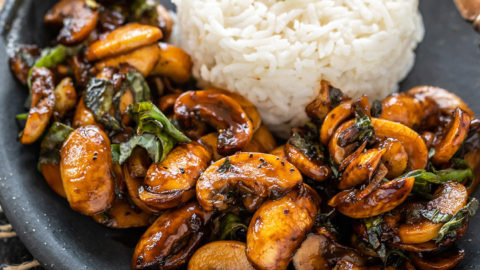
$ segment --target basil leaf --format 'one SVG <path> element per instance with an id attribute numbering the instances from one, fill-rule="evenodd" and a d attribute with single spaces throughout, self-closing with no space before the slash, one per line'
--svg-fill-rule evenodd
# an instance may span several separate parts
<path id="1" fill-rule="evenodd" d="M 162 156 L 162 145 L 159 140 L 154 134 L 145 133 L 141 135 L 136 135 L 129 139 L 129 141 L 120 144 L 119 149 L 120 154 L 119 157 L 119 164 L 123 164 L 128 158 L 132 153 L 134 149 L 138 146 L 144 148 L 147 152 L 152 160 L 157 163 L 161 161 Z"/>
<path id="2" fill-rule="evenodd" d="M 364 219 L 364 223 L 367 229 L 368 241 L 371 246 L 383 261 L 385 261 L 386 255 L 386 249 L 385 245 L 381 241 L 381 236 L 383 232 L 381 226 L 383 222 L 383 217 L 381 216 L 375 216 L 377 217 L 367 218 L 369 219 Z"/>
<path id="3" fill-rule="evenodd" d="M 26 121 L 28 118 L 29 113 L 28 112 L 24 113 L 18 114 L 15 116 L 16 120 L 21 121 Z"/>
<path id="4" fill-rule="evenodd" d="M 73 130 L 73 128 L 59 122 L 54 122 L 49 129 L 42 140 L 41 145 L 40 153 L 39 164 L 58 164 L 60 160 L 60 151 L 64 141 L 65 141 L 68 136 Z"/>
<path id="5" fill-rule="evenodd" d="M 363 110 L 360 106 L 356 105 L 356 111 L 355 113 L 356 117 L 354 125 L 348 128 L 341 133 L 338 140 L 338 144 L 343 147 L 344 147 L 355 142 L 361 142 L 370 141 L 374 136 L 374 130 L 373 125 L 370 118 Z"/>
<path id="6" fill-rule="evenodd" d="M 219 239 L 222 240 L 239 240 L 244 239 L 248 228 L 245 224 L 242 223 L 239 217 L 233 214 L 229 213 L 222 219 L 222 220 L 220 224 L 220 234 Z"/>
<path id="7" fill-rule="evenodd" d="M 137 123 L 137 134 L 141 134 L 145 132 L 156 134 L 158 137 L 158 134 L 166 134 L 174 139 L 178 142 L 190 142 L 190 139 L 186 136 L 173 125 L 169 120 L 153 103 L 149 102 L 142 102 L 128 106 L 127 112 L 132 119 Z"/>
<path id="8" fill-rule="evenodd" d="M 131 11 L 130 20 L 137 21 L 144 19 L 147 19 L 151 24 L 155 24 L 158 18 L 158 13 L 156 7 L 156 1 L 148 0 L 134 0 L 131 6 Z"/>
<path id="9" fill-rule="evenodd" d="M 310 122 L 305 125 L 302 129 L 296 129 L 293 133 L 288 142 L 293 146 L 299 150 L 299 151 L 310 159 L 313 159 L 323 161 L 325 158 L 323 145 L 318 141 L 318 127 L 314 123 Z"/>
<path id="10" fill-rule="evenodd" d="M 220 173 L 224 173 L 230 168 L 231 164 L 229 158 L 230 157 L 226 157 L 224 163 L 220 166 L 219 167 L 217 171 Z"/>
<path id="11" fill-rule="evenodd" d="M 128 85 L 129 85 L 134 97 L 135 102 L 138 103 L 142 102 L 151 101 L 151 92 L 147 82 L 145 80 L 142 74 L 138 72 L 131 72 L 131 71 L 126 73 L 126 81 Z"/>
<path id="12" fill-rule="evenodd" d="M 479 206 L 478 200 L 474 198 L 469 200 L 466 206 L 461 209 L 449 220 L 442 226 L 437 237 L 433 239 L 438 243 L 442 241 L 446 236 L 450 236 L 455 237 L 456 235 L 456 231 L 464 226 L 466 221 L 475 214 Z"/>
<path id="13" fill-rule="evenodd" d="M 452 215 L 440 212 L 439 209 L 434 209 L 430 210 L 422 209 L 421 211 L 420 209 L 420 214 L 427 219 L 433 222 L 434 223 L 443 223 L 449 221 L 452 217 Z"/>
<path id="14" fill-rule="evenodd" d="M 107 128 L 114 131 L 121 131 L 122 129 L 119 121 L 109 113 L 109 112 L 112 107 L 113 101 L 114 87 L 112 82 L 107 80 L 102 79 L 92 78 L 89 82 L 86 89 L 84 102 L 86 107 L 91 110 L 95 118 L 95 120 L 102 124 Z"/>
<path id="15" fill-rule="evenodd" d="M 191 140 L 187 137 L 172 124 L 169 120 L 155 105 L 150 102 L 141 102 L 129 106 L 127 110 L 128 115 L 137 123 L 137 135 L 133 137 L 127 142 L 120 145 L 120 163 L 123 163 L 131 154 L 134 148 L 138 146 L 145 148 L 154 162 L 157 163 L 164 160 L 173 147 L 179 142 L 183 142 L 187 143 Z"/>

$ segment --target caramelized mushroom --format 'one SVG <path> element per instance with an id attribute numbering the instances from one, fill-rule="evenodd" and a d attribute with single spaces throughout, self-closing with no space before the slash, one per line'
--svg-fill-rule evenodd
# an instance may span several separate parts
<path id="1" fill-rule="evenodd" d="M 77 94 L 75 89 L 71 78 L 66 77 L 58 84 L 54 91 L 55 99 L 55 103 L 54 110 L 61 118 L 69 111 L 74 108 L 77 103 Z"/>
<path id="2" fill-rule="evenodd" d="M 153 164 L 149 168 L 143 184 L 139 190 L 139 197 L 143 202 L 152 207 L 159 209 L 167 209 L 176 207 L 192 199 L 195 195 L 195 188 L 196 180 L 207 167 L 211 159 L 211 153 L 198 143 L 194 142 L 187 144 L 181 144 L 175 147 L 168 155 L 165 160 L 159 163 Z"/>
<path id="3" fill-rule="evenodd" d="M 382 112 L 378 118 L 400 123 L 411 128 L 415 129 L 419 128 L 422 123 L 424 117 L 422 107 L 420 103 L 414 98 L 407 95 L 403 93 L 396 93 L 398 94 L 393 94 L 382 100 Z"/>
<path id="4" fill-rule="evenodd" d="M 72 132 L 65 141 L 61 150 L 61 161 L 60 166 L 63 185 L 70 205 L 72 209 L 86 215 L 93 215 L 107 210 L 113 202 L 114 196 L 114 183 L 112 157 L 110 146 L 110 141 L 106 134 L 99 128 L 91 125 L 91 126 L 80 127 Z"/>
<path id="5" fill-rule="evenodd" d="M 320 131 L 320 141 L 325 145 L 329 144 L 330 139 L 339 125 L 348 118 L 352 116 L 352 105 L 354 104 L 354 100 L 351 100 L 344 102 L 339 105 L 329 112 L 325 118 Z"/>
<path id="6" fill-rule="evenodd" d="M 378 215 L 389 211 L 400 205 L 405 200 L 412 190 L 415 179 L 411 177 L 409 178 L 402 178 L 393 180 L 380 185 L 377 189 L 368 195 L 361 199 L 357 199 L 357 195 L 362 191 L 358 190 L 351 190 L 343 191 L 331 198 L 328 204 L 336 209 L 343 214 L 349 217 L 358 219 L 359 218 L 366 218 Z"/>
<path id="7" fill-rule="evenodd" d="M 459 249 L 454 248 L 439 253 L 435 253 L 430 255 L 428 254 L 423 254 L 409 253 L 409 257 L 414 265 L 420 270 L 448 270 L 454 268 L 465 256 L 464 251 Z"/>
<path id="8" fill-rule="evenodd" d="M 180 94 L 176 93 L 172 93 L 174 94 L 170 94 L 164 95 L 162 96 L 157 103 L 158 107 L 164 114 L 168 115 L 173 113 L 173 109 L 176 101 Z"/>
<path id="9" fill-rule="evenodd" d="M 108 227 L 113 228 L 122 229 L 126 228 L 145 227 L 150 225 L 152 220 L 152 215 L 141 210 L 129 204 L 126 198 L 116 198 L 113 203 L 111 208 L 104 212 L 99 214 L 93 215 L 92 217 L 96 222 Z"/>
<path id="10" fill-rule="evenodd" d="M 466 203 L 468 195 L 466 188 L 461 184 L 453 182 L 449 182 L 439 187 L 436 191 L 432 200 L 427 203 L 426 208 L 428 210 L 436 209 L 443 214 L 453 215 L 459 211 Z M 423 243 L 431 240 L 436 237 L 444 223 L 435 223 L 425 218 L 421 217 L 420 218 L 413 220 L 399 226 L 398 229 L 398 234 L 402 243 L 411 244 Z"/>
<path id="11" fill-rule="evenodd" d="M 92 112 L 87 108 L 86 107 L 84 101 L 84 96 L 82 96 L 79 101 L 76 108 L 73 120 L 73 122 L 72 127 L 76 128 L 84 126 L 93 125 L 100 126 L 100 124 L 96 122 L 95 118 Z"/>
<path id="12" fill-rule="evenodd" d="M 193 255 L 188 264 L 188 270 L 203 270 L 207 269 L 230 270 L 254 270 L 253 266 L 249 262 L 246 255 L 246 247 L 245 243 L 234 241 L 216 241 L 207 244 L 199 248 Z"/>
<path id="13" fill-rule="evenodd" d="M 148 213 L 152 213 L 157 214 L 161 212 L 160 210 L 154 208 L 149 206 L 143 202 L 140 198 L 139 194 L 139 190 L 142 185 L 143 181 L 143 178 L 133 177 L 129 170 L 129 166 L 125 163 L 122 168 L 124 178 L 129 197 L 134 204 L 145 212 Z"/>
<path id="14" fill-rule="evenodd" d="M 59 25 L 63 25 L 63 27 L 60 31 L 59 35 L 56 39 L 61 43 L 67 45 L 72 45 L 77 44 L 85 40 L 96 27 L 98 19 L 98 12 L 87 5 L 86 0 L 63 0 L 59 2 L 51 9 L 47 12 L 44 18 L 44 22 L 48 24 Z"/>
<path id="15" fill-rule="evenodd" d="M 255 105 L 254 105 L 247 99 L 243 96 L 237 93 L 222 89 L 216 88 L 208 88 L 210 89 L 201 90 L 207 93 L 215 93 L 224 94 L 230 97 L 236 101 L 243 109 L 251 121 L 252 121 L 254 133 L 255 132 L 261 127 L 261 118 L 259 113 Z M 264 129 L 266 129 L 265 126 Z"/>
<path id="16" fill-rule="evenodd" d="M 258 269 L 286 269 L 294 253 L 313 226 L 318 207 L 320 200 L 317 194 L 310 187 L 301 185 L 299 189 L 290 192 L 282 198 L 277 200 L 267 201 L 255 212 L 250 223 L 247 234 L 247 256 L 250 262 Z"/>
<path id="17" fill-rule="evenodd" d="M 401 142 L 395 139 L 389 138 L 382 141 L 379 145 L 379 147 L 386 150 L 382 157 L 382 161 L 387 168 L 388 172 L 386 176 L 389 180 L 399 176 L 404 172 L 407 167 L 408 163 L 408 155 L 405 150 L 405 148 Z"/>
<path id="18" fill-rule="evenodd" d="M 188 81 L 192 76 L 191 71 L 193 63 L 190 57 L 190 55 L 180 48 L 166 43 L 159 43 L 159 54 L 158 61 L 152 71 L 152 75 L 156 75 L 163 76 L 167 77 L 178 83 L 184 83 Z"/>
<path id="19" fill-rule="evenodd" d="M 339 182 L 338 187 L 340 189 L 346 189 L 360 184 L 369 179 L 371 179 L 380 162 L 382 157 L 386 150 L 384 149 L 370 149 L 365 152 L 358 155 L 357 157 L 350 161 L 342 175 Z"/>
<path id="20" fill-rule="evenodd" d="M 303 174 L 316 181 L 323 181 L 329 179 L 331 175 L 331 171 L 330 167 L 314 157 L 309 157 L 302 152 L 302 151 L 295 147 L 289 142 L 286 143 L 285 150 L 287 160 L 300 170 Z"/>
<path id="21" fill-rule="evenodd" d="M 402 143 L 402 145 L 408 155 L 409 170 L 423 169 L 426 167 L 428 159 L 428 151 L 424 142 L 420 135 L 419 135 L 414 131 L 406 126 L 399 123 L 394 122 L 382 119 L 372 118 L 372 122 L 374 129 L 376 137 L 381 138 L 392 138 L 397 140 Z"/>
<path id="22" fill-rule="evenodd" d="M 104 39 L 98 40 L 90 45 L 86 53 L 86 58 L 90 61 L 97 60 L 118 55 L 123 54 L 146 45 L 152 44 L 162 38 L 162 33 L 160 29 L 156 27 L 148 25 L 144 25 L 136 23 L 132 23 L 118 28 L 106 35 Z M 158 54 L 158 49 L 155 54 L 148 55 L 142 60 L 145 60 Z"/>
<path id="23" fill-rule="evenodd" d="M 207 226 L 213 213 L 202 210 L 197 203 L 192 202 L 180 208 L 167 211 L 160 216 L 147 230 L 140 239 L 135 248 L 132 260 L 132 269 L 142 269 L 155 267 L 163 269 L 175 269 L 185 264 L 193 253 L 199 247 L 207 232 Z"/>
<path id="24" fill-rule="evenodd" d="M 32 87 L 31 89 L 32 99 L 28 116 L 27 121 L 20 140 L 22 144 L 32 144 L 40 137 L 47 126 L 54 111 L 55 102 L 53 73 L 48 68 L 34 68 L 32 74 Z"/>
<path id="25" fill-rule="evenodd" d="M 458 150 L 467 136 L 470 124 L 471 119 L 469 115 L 459 108 L 458 108 L 453 112 L 453 117 L 449 125 L 444 132 L 441 137 L 436 140 L 434 144 L 435 153 L 432 157 L 433 163 L 438 165 L 449 161 Z"/>
<path id="26" fill-rule="evenodd" d="M 465 112 L 472 118 L 475 118 L 475 115 L 468 105 L 458 96 L 444 89 L 438 87 L 428 86 L 417 86 L 407 91 L 406 94 L 414 97 L 419 100 L 424 100 L 425 98 L 429 98 L 435 101 L 438 105 L 441 111 L 446 115 L 450 115 L 458 108 L 462 109 Z"/>
<path id="27" fill-rule="evenodd" d="M 283 145 L 280 145 L 282 146 L 279 146 L 271 151 L 270 152 L 269 154 L 274 155 L 280 158 L 281 159 L 286 159 L 286 154 L 285 147 L 287 146 Z"/>
<path id="28" fill-rule="evenodd" d="M 181 95 L 177 100 L 175 104 L 175 118 L 183 129 L 188 133 L 189 130 L 195 130 L 200 119 L 216 128 L 219 134 L 218 139 L 218 144 L 217 148 L 219 153 L 223 155 L 231 154 L 239 151 L 249 143 L 253 135 L 253 127 L 252 123 L 240 105 L 233 99 L 223 94 L 204 92 L 206 91 L 190 91 Z"/>
<path id="29" fill-rule="evenodd" d="M 269 198 L 273 199 L 281 197 L 294 188 L 302 183 L 302 177 L 298 170 L 290 163 L 279 158 L 279 157 L 268 154 L 242 152 L 220 160 L 214 163 L 205 170 L 197 182 L 196 191 L 198 201 L 203 208 L 209 211 L 214 209 L 221 210 L 226 210 L 234 204 L 236 199 L 241 199 L 247 210 L 252 211 L 256 209 L 264 200 Z"/>
<path id="30" fill-rule="evenodd" d="M 9 62 L 10 68 L 15 76 L 22 84 L 27 85 L 27 83 L 29 72 L 37 57 L 40 56 L 41 52 L 37 46 L 33 45 L 16 45 L 14 52 L 14 54 L 9 56 Z"/>
<path id="31" fill-rule="evenodd" d="M 96 63 L 95 66 L 97 70 L 101 70 L 106 67 L 112 66 L 115 67 L 119 67 L 123 64 L 128 64 L 134 67 L 141 72 L 144 77 L 148 76 L 150 74 L 158 60 L 158 54 L 159 48 L 155 43 L 151 45 L 147 45 L 121 55 L 113 56 L 109 58 L 106 58 Z"/>

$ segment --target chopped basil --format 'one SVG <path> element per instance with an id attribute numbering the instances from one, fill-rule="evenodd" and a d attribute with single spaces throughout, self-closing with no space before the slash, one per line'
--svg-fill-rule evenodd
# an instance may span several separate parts
<path id="1" fill-rule="evenodd" d="M 142 74 L 138 72 L 134 72 L 130 71 L 126 73 L 126 81 L 129 86 L 129 87 L 133 94 L 136 103 L 143 102 L 151 101 L 151 91 L 149 87 Z"/>
<path id="2" fill-rule="evenodd" d="M 136 135 L 131 138 L 126 142 L 120 144 L 119 152 L 120 152 L 118 163 L 123 164 L 128 158 L 132 153 L 134 149 L 138 146 L 144 148 L 148 153 L 150 158 L 155 162 L 160 162 L 163 156 L 162 151 L 163 150 L 162 145 L 154 134 L 145 133 L 140 135 Z"/>
<path id="3" fill-rule="evenodd" d="M 218 172 L 220 173 L 224 173 L 230 168 L 231 164 L 229 158 L 230 157 L 226 157 L 224 163 L 218 168 Z"/>

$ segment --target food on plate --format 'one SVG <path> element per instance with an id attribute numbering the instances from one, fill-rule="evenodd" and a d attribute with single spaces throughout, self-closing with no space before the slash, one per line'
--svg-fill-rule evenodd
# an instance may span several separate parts
<path id="1" fill-rule="evenodd" d="M 397 83 L 404 78 L 414 63 L 414 50 L 423 37 L 423 23 L 419 13 L 417 0 L 395 1 L 391 0 L 375 1 L 309 1 L 299 0 L 277 1 L 270 0 L 248 1 L 174 0 L 178 14 L 178 43 L 191 55 L 193 62 L 193 74 L 203 87 L 210 86 L 228 89 L 243 95 L 256 105 L 268 127 L 286 137 L 291 127 L 299 126 L 308 120 L 304 107 L 314 99 L 319 89 L 319 80 L 327 80 L 350 96 L 355 97 L 365 94 L 372 97 L 383 98 L 397 89 Z"/>
<path id="2" fill-rule="evenodd" d="M 454 245 L 465 233 L 480 203 L 471 196 L 480 180 L 480 122 L 466 103 L 453 93 L 437 87 L 421 86 L 377 100 L 370 99 L 386 95 L 409 68 L 421 27 L 414 0 L 395 5 L 388 1 L 369 5 L 364 14 L 346 11 L 355 6 L 320 1 L 306 5 L 300 1 L 259 1 L 236 17 L 231 14 L 223 19 L 236 27 L 253 20 L 261 9 L 279 24 L 278 29 L 245 30 L 244 39 L 250 42 L 273 42 L 269 37 L 276 31 L 287 41 L 297 40 L 301 44 L 268 61 L 279 61 L 274 69 L 266 72 L 263 60 L 250 51 L 243 60 L 237 59 L 233 50 L 225 61 L 216 63 L 207 71 L 199 54 L 215 50 L 222 55 L 224 47 L 212 46 L 204 52 L 206 44 L 215 40 L 225 46 L 238 46 L 243 49 L 253 45 L 217 37 L 219 29 L 214 30 L 189 54 L 181 48 L 166 42 L 165 38 L 172 35 L 173 19 L 161 4 L 148 1 L 130 2 L 62 0 L 46 14 L 45 22 L 62 27 L 55 47 L 39 49 L 31 45 L 21 46 L 9 60 L 12 72 L 30 93 L 28 111 L 16 117 L 25 124 L 18 140 L 23 144 L 39 143 L 40 147 L 38 166 L 48 185 L 76 211 L 102 225 L 115 229 L 146 228 L 133 251 L 130 268 L 135 269 L 383 269 L 452 269 L 467 255 Z M 181 35 L 194 39 L 199 26 L 191 25 L 206 8 L 206 0 L 178 1 L 181 27 L 192 26 Z M 322 57 L 343 67 L 325 71 L 323 67 L 307 67 L 314 57 L 304 49 L 314 39 L 321 39 Z M 367 36 L 348 39 L 340 33 L 334 45 L 332 32 L 318 33 L 318 29 L 336 27 L 340 19 L 358 23 L 358 33 Z M 304 50 L 302 76 L 314 76 L 304 80 L 289 74 L 291 52 Z M 298 13 L 310 10 L 309 16 L 319 16 L 313 9 L 323 6 L 321 17 L 332 21 L 305 33 L 308 18 Z M 192 74 L 215 83 L 221 79 L 236 92 L 219 88 L 200 89 L 191 81 Z M 383 22 L 381 14 L 391 16 L 383 41 L 378 41 L 380 30 L 362 16 Z M 267 124 L 284 128 L 292 125 L 287 139 L 277 138 Z M 406 41 L 382 52 L 369 53 L 398 39 L 397 33 Z M 351 55 L 340 50 L 360 44 L 365 51 Z M 218 2 L 208 2 L 210 10 L 222 12 L 228 7 Z M 280 83 L 266 100 L 264 87 L 272 86 L 273 78 Z M 398 64 L 391 74 L 377 73 L 393 63 Z M 374 62 L 357 60 L 366 54 L 373 56 Z M 306 94 L 289 87 L 289 83 L 305 88 Z M 328 15 L 334 7 L 339 11 L 337 20 Z M 247 75 L 244 70 L 257 72 L 258 80 Z M 235 72 L 244 77 L 241 81 L 227 72 Z M 241 11 L 245 4 L 237 2 L 235 12 Z M 339 81 L 335 74 L 341 71 L 346 75 Z M 370 66 L 367 73 L 356 65 Z M 227 73 L 214 74 L 219 67 Z M 387 34 L 394 27 L 400 32 Z M 376 41 L 376 46 L 361 44 Z M 288 26 L 297 17 L 299 23 Z M 354 92 L 350 85 L 360 86 Z M 192 21 L 181 17 L 192 16 Z"/>

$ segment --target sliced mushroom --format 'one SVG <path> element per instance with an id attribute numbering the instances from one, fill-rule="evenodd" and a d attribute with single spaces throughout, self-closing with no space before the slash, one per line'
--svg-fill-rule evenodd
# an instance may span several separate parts
<path id="1" fill-rule="evenodd" d="M 175 147 L 168 155 L 164 161 L 152 164 L 149 168 L 143 184 L 139 190 L 139 197 L 143 202 L 152 207 L 159 209 L 167 209 L 176 207 L 192 199 L 195 195 L 195 186 L 197 179 L 200 175 L 207 167 L 211 159 L 211 153 L 204 147 L 198 143 L 194 142 L 187 144 L 181 144 Z"/>
<path id="2" fill-rule="evenodd" d="M 350 161 L 342 175 L 339 180 L 338 189 L 346 189 L 355 186 L 364 182 L 369 179 L 371 179 L 380 162 L 382 157 L 386 150 L 384 149 L 370 149 L 365 152 L 360 154 L 354 159 Z"/>
<path id="3" fill-rule="evenodd" d="M 84 96 L 82 96 L 79 101 L 76 108 L 73 120 L 73 122 L 72 127 L 76 128 L 84 126 L 93 125 L 100 126 L 100 124 L 96 122 L 95 118 L 92 112 L 87 108 L 86 107 L 84 101 Z"/>
<path id="4" fill-rule="evenodd" d="M 155 43 L 151 45 L 147 45 L 136 49 L 130 52 L 123 54 L 104 59 L 96 63 L 95 66 L 97 70 L 101 70 L 106 67 L 112 66 L 113 67 L 119 67 L 123 64 L 128 64 L 136 68 L 145 77 L 149 75 L 153 69 L 158 60 L 158 54 L 159 48 Z"/>
<path id="5" fill-rule="evenodd" d="M 48 24 L 59 25 L 63 25 L 63 27 L 60 31 L 59 35 L 56 39 L 61 43 L 67 45 L 72 45 L 77 44 L 85 40 L 96 27 L 98 20 L 98 11 L 91 8 L 87 5 L 86 0 L 63 0 L 59 2 L 51 9 L 47 12 L 44 18 L 44 22 Z"/>
<path id="6" fill-rule="evenodd" d="M 353 119 L 348 121 L 341 124 L 335 131 L 328 144 L 328 148 L 329 150 L 330 156 L 336 164 L 341 164 L 345 159 L 348 156 L 355 151 L 355 144 L 348 145 L 345 147 L 341 147 L 339 144 L 339 139 L 341 134 L 350 127 L 354 125 L 355 124 L 355 120 Z"/>
<path id="7" fill-rule="evenodd" d="M 470 124 L 471 119 L 469 115 L 459 108 L 458 108 L 453 112 L 453 117 L 449 125 L 444 132 L 440 138 L 437 138 L 437 140 L 434 144 L 435 154 L 431 157 L 434 164 L 438 165 L 449 161 L 458 150 L 467 136 Z"/>
<path id="8" fill-rule="evenodd" d="M 156 27 L 148 25 L 144 25 L 136 23 L 132 23 L 118 28 L 111 32 L 103 39 L 98 40 L 90 45 L 86 53 L 86 58 L 90 61 L 97 60 L 118 55 L 123 54 L 146 45 L 152 44 L 162 38 L 162 33 L 160 29 Z M 143 60 L 156 55 L 152 54 L 147 57 Z M 157 56 L 158 54 L 158 50 L 156 50 Z"/>
<path id="9" fill-rule="evenodd" d="M 164 76 L 169 78 L 178 83 L 185 83 L 190 79 L 192 75 L 191 71 L 193 64 L 190 55 L 180 48 L 176 46 L 170 44 L 164 43 L 159 43 L 159 54 L 158 61 L 153 69 L 151 74 L 154 75 Z"/>
<path id="10" fill-rule="evenodd" d="M 32 144 L 40 137 L 47 126 L 54 111 L 55 102 L 54 87 L 54 79 L 53 74 L 48 68 L 34 68 L 32 74 L 32 86 L 31 90 L 32 96 L 32 100 L 26 124 L 20 140 L 22 144 Z"/>
<path id="11" fill-rule="evenodd" d="M 147 230 L 140 239 L 135 248 L 132 260 L 132 269 L 142 269 L 154 267 L 164 269 L 175 269 L 180 267 L 186 263 L 190 257 L 201 244 L 205 237 L 208 230 L 207 226 L 213 213 L 204 211 L 197 203 L 192 202 L 180 208 L 167 211 L 160 216 Z"/>
<path id="12" fill-rule="evenodd" d="M 331 92 L 334 88 L 330 86 L 329 81 L 321 80 L 320 85 L 319 93 L 317 96 L 312 102 L 307 105 L 305 110 L 309 118 L 318 120 L 323 121 L 331 109 L 332 104 L 331 97 Z M 337 88 L 339 93 L 341 93 Z"/>
<path id="13" fill-rule="evenodd" d="M 382 112 L 378 118 L 396 122 L 400 123 L 414 129 L 419 128 L 422 122 L 424 116 L 421 104 L 414 98 L 403 93 L 397 93 L 389 96 L 382 100 Z"/>
<path id="14" fill-rule="evenodd" d="M 409 257 L 414 265 L 420 270 L 448 270 L 453 268 L 466 256 L 463 250 L 455 248 L 438 253 L 428 254 L 423 253 L 419 254 L 415 253 L 409 253 Z"/>
<path id="15" fill-rule="evenodd" d="M 199 248 L 193 255 L 188 264 L 188 270 L 203 270 L 207 269 L 228 270 L 254 270 L 253 266 L 249 262 L 246 255 L 246 247 L 245 243 L 234 241 L 216 241 L 207 244 Z"/>
<path id="16" fill-rule="evenodd" d="M 461 184 L 453 182 L 449 182 L 439 187 L 436 191 L 432 200 L 427 203 L 426 208 L 428 210 L 436 209 L 443 214 L 453 215 L 461 209 L 466 203 L 468 195 L 466 188 Z M 398 234 L 402 243 L 409 244 L 414 244 L 427 242 L 438 236 L 438 232 L 439 232 L 444 223 L 435 223 L 425 218 L 421 217 L 402 224 L 398 228 Z"/>
<path id="17" fill-rule="evenodd" d="M 242 151 L 247 152 L 258 152 L 267 153 L 271 151 L 276 147 L 276 143 L 275 139 L 266 126 L 262 125 L 257 130 L 253 135 L 253 137 L 249 144 L 244 148 L 243 147 Z"/>
<path id="18" fill-rule="evenodd" d="M 69 111 L 74 108 L 77 103 L 77 94 L 71 78 L 70 77 L 66 77 L 58 84 L 54 91 L 55 99 L 55 104 L 54 109 L 57 114 L 62 117 Z"/>
<path id="19" fill-rule="evenodd" d="M 402 143 L 395 139 L 389 138 L 382 141 L 379 145 L 379 147 L 386 150 L 382 157 L 382 161 L 387 168 L 388 172 L 386 176 L 388 179 L 392 179 L 398 177 L 404 172 L 407 167 L 408 163 L 408 155 Z"/>
<path id="20" fill-rule="evenodd" d="M 116 198 L 113 203 L 111 208 L 104 212 L 99 214 L 93 215 L 92 217 L 96 222 L 101 224 L 107 227 L 120 229 L 140 227 L 145 227 L 150 225 L 152 221 L 152 215 L 141 210 L 129 204 L 126 198 Z"/>
<path id="21" fill-rule="evenodd" d="M 145 212 L 148 213 L 158 214 L 162 211 L 149 206 L 142 201 L 139 196 L 139 190 L 143 183 L 143 178 L 133 177 L 129 170 L 129 166 L 125 163 L 122 168 L 123 175 L 128 193 L 131 200 L 134 204 Z"/>
<path id="22" fill-rule="evenodd" d="M 255 132 L 262 126 L 261 117 L 255 105 L 252 104 L 248 99 L 241 95 L 237 93 L 222 89 L 216 88 L 207 88 L 209 89 L 201 90 L 206 92 L 207 93 L 215 93 L 224 94 L 230 97 L 236 101 L 243 109 L 251 121 L 252 121 L 253 127 L 254 132 Z"/>
<path id="23" fill-rule="evenodd" d="M 310 233 L 302 243 L 293 256 L 293 265 L 296 270 L 327 270 L 332 269 L 332 266 L 337 266 L 342 262 L 350 262 L 356 265 L 364 265 L 366 261 L 358 252 L 351 248 L 343 246 L 335 242 L 323 235 Z"/>
<path id="24" fill-rule="evenodd" d="M 332 172 L 329 166 L 325 164 L 322 160 L 320 160 L 315 157 L 309 157 L 300 150 L 294 146 L 289 142 L 285 146 L 285 153 L 288 161 L 292 163 L 296 167 L 305 175 L 312 179 L 316 181 L 322 181 L 326 180 L 330 178 Z"/>
<path id="25" fill-rule="evenodd" d="M 472 119 L 475 118 L 475 115 L 468 105 L 458 96 L 444 89 L 438 87 L 430 86 L 416 86 L 405 93 L 416 98 L 419 100 L 424 100 L 425 98 L 429 98 L 435 101 L 438 105 L 443 113 L 447 115 L 451 115 L 457 108 L 461 109 L 469 115 Z"/>
<path id="26" fill-rule="evenodd" d="M 174 22 L 172 17 L 169 12 L 162 4 L 158 3 L 156 6 L 157 16 L 158 25 L 162 31 L 163 35 L 163 40 L 168 40 L 172 31 Z"/>
<path id="27" fill-rule="evenodd" d="M 428 151 L 426 147 L 425 143 L 419 134 L 414 131 L 406 126 L 402 124 L 382 119 L 372 118 L 372 122 L 375 132 L 375 136 L 382 139 L 391 138 L 395 139 L 402 143 L 405 150 L 408 155 L 409 170 L 423 169 L 426 167 L 428 159 Z"/>
<path id="28" fill-rule="evenodd" d="M 415 179 L 411 177 L 409 178 L 404 178 L 396 179 L 380 185 L 376 190 L 361 199 L 357 199 L 358 194 L 362 191 L 358 190 L 351 190 L 343 191 L 331 198 L 328 204 L 333 207 L 334 207 L 341 213 L 349 217 L 358 219 L 359 218 L 366 218 L 378 215 L 389 211 L 400 205 L 405 200 L 412 190 Z"/>
<path id="29" fill-rule="evenodd" d="M 110 146 L 110 141 L 106 134 L 98 127 L 92 125 L 90 126 L 80 127 L 72 132 L 65 141 L 61 150 L 61 161 L 60 166 L 63 185 L 70 205 L 72 209 L 86 215 L 93 215 L 104 211 L 111 207 L 114 197 L 114 178 L 112 174 L 113 168 L 112 156 Z"/>
<path id="30" fill-rule="evenodd" d="M 147 151 L 143 148 L 139 147 L 136 147 L 132 152 L 132 153 L 128 159 L 127 159 L 126 163 L 131 176 L 134 178 L 144 178 L 147 174 L 147 172 L 150 167 L 152 163 L 152 161 L 148 155 Z"/>
<path id="31" fill-rule="evenodd" d="M 302 177 L 299 171 L 291 164 L 287 161 L 282 160 L 278 157 L 269 154 L 241 152 L 229 157 L 220 160 L 214 163 L 207 168 L 197 182 L 196 191 L 198 201 L 203 208 L 209 211 L 214 209 L 221 210 L 225 210 L 231 207 L 237 199 L 241 199 L 245 207 L 250 211 L 254 211 L 264 200 L 269 198 L 273 199 L 278 198 L 284 195 L 295 187 L 301 185 L 302 181 Z"/>
<path id="32" fill-rule="evenodd" d="M 325 118 L 320 131 L 320 141 L 325 145 L 329 144 L 330 139 L 339 125 L 347 119 L 352 116 L 352 105 L 354 104 L 354 100 L 350 100 L 342 103 L 329 112 Z"/>
<path id="33" fill-rule="evenodd" d="M 176 93 L 172 93 L 174 94 L 170 94 L 164 95 L 162 96 L 157 103 L 158 108 L 165 114 L 168 115 L 173 113 L 173 109 L 176 101 L 180 94 Z"/>
<path id="34" fill-rule="evenodd" d="M 16 45 L 13 55 L 10 55 L 9 60 L 10 69 L 15 76 L 22 84 L 27 85 L 27 83 L 29 72 L 36 59 L 41 53 L 40 49 L 35 45 Z"/>
<path id="35" fill-rule="evenodd" d="M 47 183 L 50 187 L 54 191 L 59 195 L 65 198 L 66 194 L 64 189 L 60 171 L 60 166 L 59 164 L 49 163 L 42 163 L 41 166 L 41 171 Z"/>
<path id="36" fill-rule="evenodd" d="M 204 92 L 206 91 L 190 91 L 181 95 L 177 100 L 175 104 L 175 118 L 183 129 L 189 134 L 187 130 L 195 130 L 198 126 L 198 122 L 202 120 L 216 128 L 219 134 L 218 139 L 218 144 L 217 148 L 219 153 L 223 155 L 231 154 L 239 151 L 249 143 L 253 135 L 253 125 L 245 112 L 235 100 L 223 94 Z"/>
<path id="37" fill-rule="evenodd" d="M 318 195 L 311 189 L 305 185 L 296 190 L 290 192 L 282 198 L 277 200 L 267 201 L 255 212 L 250 223 L 247 234 L 247 256 L 250 262 L 258 269 L 286 269 L 295 251 L 300 245 L 313 226 L 318 207 L 319 199 Z"/>

